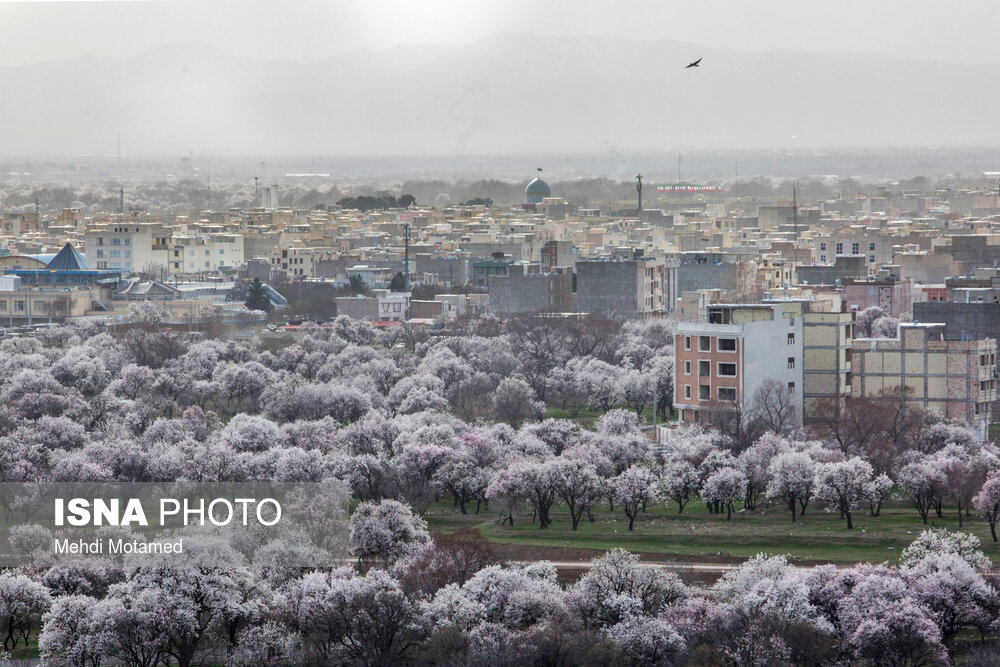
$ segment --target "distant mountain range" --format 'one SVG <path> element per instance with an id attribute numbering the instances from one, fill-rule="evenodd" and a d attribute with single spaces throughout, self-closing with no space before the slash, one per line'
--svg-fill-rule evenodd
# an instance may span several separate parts
<path id="1" fill-rule="evenodd" d="M 239 58 L 204 44 L 178 43 L 129 58 L 87 56 L 59 62 L 0 68 L 0 155 L 35 153 L 115 154 L 118 136 L 124 154 L 180 155 L 191 152 L 246 155 L 303 154 L 405 154 L 590 153 L 599 155 L 701 149 L 938 146 L 1000 146 L 1000 125 L 993 115 L 1000 106 L 1000 65 L 967 66 L 854 54 L 774 51 L 750 54 L 671 41 L 633 41 L 588 37 L 546 37 L 508 32 L 463 47 L 401 46 L 384 50 L 361 50 L 311 63 Z M 703 56 L 701 68 L 684 70 L 684 64 Z"/>

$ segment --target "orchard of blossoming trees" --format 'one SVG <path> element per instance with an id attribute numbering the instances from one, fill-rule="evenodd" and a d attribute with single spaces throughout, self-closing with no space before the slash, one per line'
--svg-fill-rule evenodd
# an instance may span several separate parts
<path id="1" fill-rule="evenodd" d="M 849 531 L 858 512 L 878 516 L 884 501 L 912 504 L 914 531 L 943 513 L 996 526 L 1000 515 L 1000 455 L 960 425 L 893 407 L 891 397 L 851 405 L 817 432 L 770 433 L 750 406 L 736 435 L 677 429 L 655 446 L 639 425 L 647 407 L 670 416 L 672 359 L 670 322 L 616 324 L 607 320 L 480 320 L 422 332 L 403 326 L 385 332 L 343 317 L 328 326 L 235 341 L 166 329 L 147 308 L 126 327 L 66 326 L 0 344 L 0 481 L 344 481 L 356 498 L 347 546 L 327 542 L 321 534 L 293 534 L 266 542 L 250 538 L 225 547 L 206 541 L 217 566 L 178 570 L 98 557 L 56 562 L 42 555 L 53 535 L 37 524 L 11 530 L 11 542 L 35 562 L 0 575 L 0 630 L 6 651 L 37 646 L 50 664 L 299 664 L 610 665 L 945 664 L 956 645 L 997 635 L 1000 599 L 987 577 L 988 560 L 971 534 L 930 531 L 918 537 L 897 564 L 799 569 L 780 557 L 754 558 L 709 587 L 686 587 L 678 577 L 616 550 L 598 559 L 578 582 L 562 587 L 549 564 L 503 565 L 491 545 L 476 533 L 430 538 L 423 516 L 442 500 L 463 514 L 481 512 L 512 526 L 589 523 L 598 503 L 619 513 L 633 532 L 642 532 L 642 513 L 656 503 L 683 513 L 693 502 L 725 517 L 774 504 L 794 522 L 805 512 L 832 511 Z M 317 550 L 343 558 L 344 567 L 304 571 L 276 566 L 280 554 Z M 592 431 L 569 419 L 542 419 L 545 409 L 600 415 Z M 985 664 L 997 659 L 988 642 L 975 646 Z"/>

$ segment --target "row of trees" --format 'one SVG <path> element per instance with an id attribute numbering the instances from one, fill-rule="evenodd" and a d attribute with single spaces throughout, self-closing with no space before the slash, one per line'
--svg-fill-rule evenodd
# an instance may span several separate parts
<path id="1" fill-rule="evenodd" d="M 793 566 L 784 557 L 761 555 L 724 574 L 713 586 L 685 585 L 677 575 L 660 567 L 640 564 L 637 556 L 616 549 L 594 560 L 575 584 L 560 586 L 552 564 L 504 565 L 486 542 L 474 533 L 430 540 L 425 524 L 402 503 L 388 500 L 361 504 L 351 519 L 350 551 L 362 561 L 364 574 L 345 566 L 276 578 L 211 540 L 195 544 L 227 567 L 182 569 L 129 559 L 119 563 L 92 558 L 69 567 L 41 565 L 27 572 L 0 574 L 0 616 L 12 649 L 36 633 L 46 663 L 87 667 L 108 663 L 147 667 L 223 662 L 230 666 L 321 664 L 359 665 L 436 664 L 495 665 L 658 665 L 703 664 L 742 666 L 872 664 L 946 666 L 958 652 L 957 636 L 964 631 L 986 639 L 997 633 L 1000 596 L 984 575 L 991 565 L 974 536 L 937 530 L 925 531 L 903 552 L 899 566 L 862 564 L 842 570 L 830 565 L 806 569 Z M 968 664 L 996 664 L 997 647 L 984 643 L 966 652 Z M 86 588 L 99 579 L 103 592 Z"/>

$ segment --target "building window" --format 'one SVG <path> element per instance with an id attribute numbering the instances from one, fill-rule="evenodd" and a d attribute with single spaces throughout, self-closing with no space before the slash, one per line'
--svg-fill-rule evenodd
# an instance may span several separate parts
<path id="1" fill-rule="evenodd" d="M 5 301 L 0 301 L 0 311 L 6 311 L 7 309 L 7 302 Z"/>
<path id="2" fill-rule="evenodd" d="M 711 374 L 711 361 L 701 360 L 699 363 L 699 377 L 709 377 Z"/>
<path id="3" fill-rule="evenodd" d="M 827 248 L 827 244 L 825 242 L 821 242 L 820 245 L 819 249 L 824 252 Z"/>
<path id="4" fill-rule="evenodd" d="M 787 360 L 787 368 L 790 369 L 794 369 L 795 367 L 795 358 L 793 357 L 788 357 Z"/>
<path id="5" fill-rule="evenodd" d="M 707 385 L 699 385 L 699 400 L 711 400 L 711 387 Z"/>
<path id="6" fill-rule="evenodd" d="M 859 254 L 859 244 L 855 242 L 856 243 L 852 243 L 852 254 Z"/>
<path id="7" fill-rule="evenodd" d="M 836 249 L 836 254 L 843 254 L 843 243 L 837 243 L 835 247 Z"/>
<path id="8" fill-rule="evenodd" d="M 789 382 L 787 386 L 789 395 L 794 395 L 795 393 L 795 383 L 793 382 Z"/>
<path id="9" fill-rule="evenodd" d="M 691 391 L 691 386 L 689 385 L 685 385 L 685 398 L 687 399 L 691 399 L 692 392 Z"/>
<path id="10" fill-rule="evenodd" d="M 737 367 L 735 363 L 718 363 L 718 375 L 721 377 L 736 377 L 737 371 Z"/>
<path id="11" fill-rule="evenodd" d="M 110 242 L 112 246 L 117 246 L 121 245 L 121 239 L 117 238 L 112 238 Z"/>
<path id="12" fill-rule="evenodd" d="M 821 255 L 820 257 L 820 261 L 821 263 L 825 263 L 827 261 L 826 259 L 826 255 Z"/>
<path id="13" fill-rule="evenodd" d="M 708 336 L 699 336 L 699 351 L 708 352 L 711 348 L 711 338 Z"/>
<path id="14" fill-rule="evenodd" d="M 98 237 L 97 240 L 97 245 L 99 246 L 103 246 L 104 244 L 104 238 L 102 237 Z"/>
<path id="15" fill-rule="evenodd" d="M 125 238 L 124 241 L 124 245 L 130 245 L 130 238 Z"/>
<path id="16" fill-rule="evenodd" d="M 687 359 L 684 363 L 684 369 L 685 375 L 690 375 L 691 373 L 691 361 Z"/>
<path id="17" fill-rule="evenodd" d="M 685 336 L 684 339 L 684 349 L 687 350 L 691 350 L 691 337 L 689 336 Z"/>
<path id="18" fill-rule="evenodd" d="M 16 311 L 23 312 L 25 309 L 25 301 L 23 300 L 18 300 L 14 302 L 14 310 Z"/>
<path id="19" fill-rule="evenodd" d="M 795 334 L 793 333 L 788 333 L 787 336 L 787 344 L 795 344 Z"/>
<path id="20" fill-rule="evenodd" d="M 876 259 L 875 255 L 870 255 L 869 258 L 869 262 L 875 263 Z"/>
<path id="21" fill-rule="evenodd" d="M 736 389 L 731 387 L 718 387 L 718 398 L 720 401 L 735 402 L 736 398 Z"/>
<path id="22" fill-rule="evenodd" d="M 736 352 L 736 339 L 730 338 L 718 338 L 717 343 L 718 351 L 723 352 Z"/>

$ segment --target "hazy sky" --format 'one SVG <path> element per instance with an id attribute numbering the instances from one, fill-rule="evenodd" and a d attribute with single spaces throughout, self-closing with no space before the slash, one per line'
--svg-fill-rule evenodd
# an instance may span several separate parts
<path id="1" fill-rule="evenodd" d="M 179 40 L 206 42 L 234 55 L 299 60 L 314 60 L 363 47 L 382 48 L 401 43 L 436 43 L 455 47 L 504 31 L 534 32 L 545 35 L 598 35 L 644 39 L 671 39 L 749 51 L 777 49 L 875 52 L 892 56 L 962 63 L 1000 63 L 1000 39 L 995 38 L 1000 19 L 1000 2 L 993 0 L 686 0 L 682 2 L 663 0 L 231 0 L 20 2 L 0 1 L 0 66 L 69 58 L 83 54 L 129 55 Z"/>

